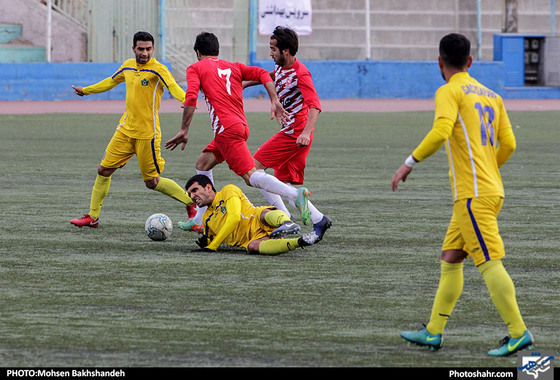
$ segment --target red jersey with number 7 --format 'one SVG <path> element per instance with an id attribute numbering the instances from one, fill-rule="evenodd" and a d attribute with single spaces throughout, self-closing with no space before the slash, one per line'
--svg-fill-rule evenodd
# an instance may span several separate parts
<path id="1" fill-rule="evenodd" d="M 240 123 L 248 125 L 244 111 L 242 92 L 243 88 L 242 84 L 243 80 L 252 81 L 259 81 L 263 84 L 273 81 L 268 72 L 263 68 L 252 66 L 248 66 L 238 62 L 234 63 L 213 57 L 208 57 L 189 66 L 186 71 L 187 87 L 185 105 L 190 106 L 196 106 L 199 91 L 202 91 L 208 107 L 214 134 L 218 133 L 232 125 Z"/>

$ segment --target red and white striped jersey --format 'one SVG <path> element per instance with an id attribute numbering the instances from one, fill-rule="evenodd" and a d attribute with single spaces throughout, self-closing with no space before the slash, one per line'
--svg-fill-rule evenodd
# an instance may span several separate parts
<path id="1" fill-rule="evenodd" d="M 313 80 L 309 71 L 305 65 L 296 59 L 292 67 L 286 68 L 276 65 L 274 75 L 276 90 L 280 101 L 284 108 L 290 115 L 288 121 L 282 125 L 282 131 L 287 134 L 294 134 L 294 130 L 297 131 L 295 135 L 299 135 L 307 123 L 308 113 L 308 109 L 312 107 L 321 110 L 320 101 L 313 84 Z"/>
<path id="2" fill-rule="evenodd" d="M 186 71 L 187 87 L 185 105 L 196 106 L 199 92 L 202 91 L 208 107 L 214 134 L 218 133 L 225 128 L 238 123 L 248 124 L 244 113 L 243 98 L 242 94 L 243 88 L 242 84 L 243 80 L 252 81 L 259 81 L 263 84 L 272 80 L 268 72 L 260 67 L 248 66 L 238 62 L 234 63 L 212 57 L 208 57 L 189 66 Z"/>

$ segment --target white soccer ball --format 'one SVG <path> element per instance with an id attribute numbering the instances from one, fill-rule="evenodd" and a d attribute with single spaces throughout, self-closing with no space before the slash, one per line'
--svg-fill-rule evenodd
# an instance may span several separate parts
<path id="1" fill-rule="evenodd" d="M 173 230 L 173 225 L 171 219 L 166 215 L 161 213 L 157 213 L 148 217 L 145 223 L 145 229 L 147 236 L 151 239 L 155 241 L 163 241 L 167 239 L 171 234 Z"/>

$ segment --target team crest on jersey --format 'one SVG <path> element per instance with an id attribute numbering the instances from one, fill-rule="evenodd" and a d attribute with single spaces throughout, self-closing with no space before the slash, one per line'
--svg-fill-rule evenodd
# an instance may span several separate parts
<path id="1" fill-rule="evenodd" d="M 225 206 L 221 206 L 220 208 L 220 212 L 223 214 L 224 214 L 228 211 L 227 210 Z"/>
<path id="2" fill-rule="evenodd" d="M 143 80 L 142 78 L 141 85 L 144 86 L 148 86 L 149 84 L 148 80 L 144 78 Z"/>

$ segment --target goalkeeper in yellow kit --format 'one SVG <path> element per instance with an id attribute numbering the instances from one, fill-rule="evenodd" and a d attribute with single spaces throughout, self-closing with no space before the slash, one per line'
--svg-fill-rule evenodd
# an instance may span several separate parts
<path id="1" fill-rule="evenodd" d="M 436 349 L 442 348 L 444 327 L 462 291 L 463 285 L 463 260 L 470 256 L 484 278 L 494 304 L 508 328 L 510 334 L 500 342 L 500 347 L 487 352 L 492 356 L 507 356 L 532 346 L 533 338 L 524 323 L 517 304 L 514 284 L 500 261 L 505 255 L 504 245 L 499 233 L 497 218 L 504 199 L 504 191 L 499 169 L 512 155 L 516 147 L 516 141 L 501 97 L 478 82 L 467 73 L 472 63 L 469 39 L 459 34 L 449 34 L 441 39 L 439 49 L 439 64 L 442 75 L 447 83 L 438 89 L 435 96 L 435 118 L 432 129 L 399 169 L 395 173 L 392 179 L 393 191 L 397 189 L 399 181 L 405 181 L 415 163 L 423 161 L 436 152 L 445 144 L 450 168 L 449 174 L 454 202 L 452 217 L 442 246 L 440 283 L 433 303 L 430 321 L 422 330 L 402 332 L 401 336 L 411 343 Z"/>
<path id="2" fill-rule="evenodd" d="M 104 199 L 108 193 L 112 175 L 117 169 L 123 167 L 136 154 L 141 172 L 146 187 L 155 190 L 171 197 L 186 205 L 193 204 L 185 190 L 174 181 L 160 176 L 164 168 L 165 161 L 161 156 L 161 135 L 158 111 L 160 106 L 161 98 L 165 88 L 178 100 L 183 103 L 185 99 L 185 91 L 181 89 L 165 66 L 152 57 L 154 46 L 154 37 L 146 32 L 137 32 L 133 38 L 133 51 L 136 57 L 125 61 L 114 75 L 96 84 L 87 87 L 73 86 L 75 93 L 80 96 L 106 92 L 124 81 L 126 85 L 126 109 L 107 148 L 98 170 L 91 196 L 90 211 L 81 218 L 71 220 L 71 223 L 79 227 L 98 228 L 100 211 Z"/>
<path id="3" fill-rule="evenodd" d="M 190 178 L 185 186 L 189 195 L 198 207 L 208 207 L 203 215 L 203 236 L 196 242 L 202 250 L 210 252 L 217 251 L 222 243 L 229 246 L 245 248 L 249 253 L 271 255 L 281 254 L 302 247 L 312 245 L 315 240 L 315 235 L 309 233 L 296 238 L 283 238 L 289 235 L 298 234 L 300 230 L 300 226 L 293 222 L 286 213 L 271 206 L 255 207 L 248 199 L 239 187 L 231 184 L 224 187 L 221 191 L 217 192 L 210 178 L 201 173 Z"/>

